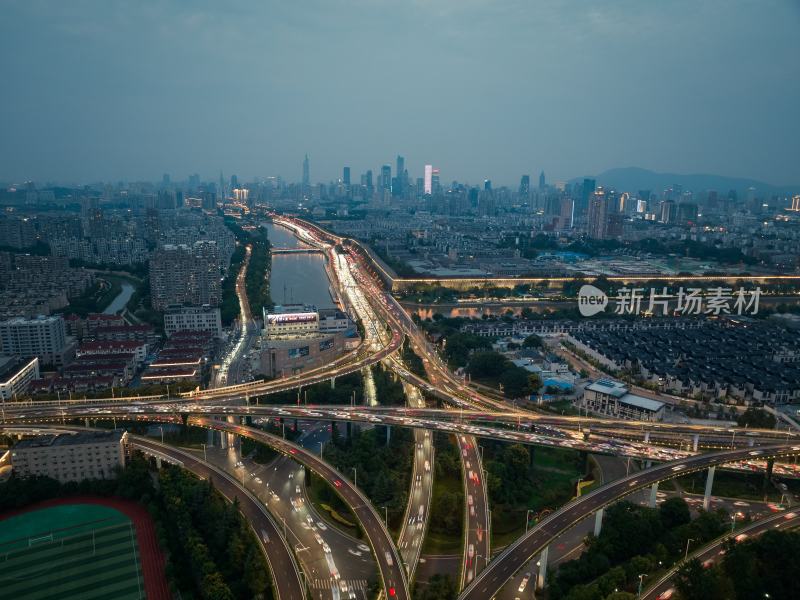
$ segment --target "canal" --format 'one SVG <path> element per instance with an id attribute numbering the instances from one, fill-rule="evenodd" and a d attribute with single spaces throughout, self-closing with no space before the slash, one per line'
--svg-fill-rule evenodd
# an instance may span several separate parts
<path id="1" fill-rule="evenodd" d="M 270 292 L 274 304 L 309 304 L 321 308 L 331 308 L 335 306 L 330 294 L 328 277 L 325 268 L 324 256 L 320 253 L 302 254 L 273 254 L 272 259 L 272 268 L 270 282 Z M 273 223 L 263 223 L 262 225 L 267 231 L 271 245 L 276 248 L 293 248 L 306 247 L 290 231 Z"/>

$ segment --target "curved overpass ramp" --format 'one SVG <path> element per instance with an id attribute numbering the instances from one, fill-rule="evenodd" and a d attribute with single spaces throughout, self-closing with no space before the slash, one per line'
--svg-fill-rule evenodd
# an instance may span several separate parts
<path id="1" fill-rule="evenodd" d="M 208 428 L 246 437 L 265 444 L 278 451 L 296 460 L 335 486 L 335 490 L 349 506 L 358 519 L 375 554 L 386 594 L 391 599 L 410 600 L 407 577 L 398 551 L 387 529 L 367 498 L 341 474 L 314 454 L 284 439 L 255 428 L 230 423 L 204 417 L 189 417 L 189 425 Z"/>
<path id="2" fill-rule="evenodd" d="M 759 459 L 772 459 L 800 455 L 800 446 L 775 445 L 762 447 L 757 450 L 744 449 L 693 456 L 654 467 L 615 481 L 569 503 L 543 520 L 525 535 L 509 546 L 488 565 L 459 596 L 459 600 L 485 600 L 497 594 L 509 578 L 533 557 L 546 549 L 551 541 L 591 514 L 634 492 L 656 483 L 730 462 L 748 460 L 757 451 Z"/>

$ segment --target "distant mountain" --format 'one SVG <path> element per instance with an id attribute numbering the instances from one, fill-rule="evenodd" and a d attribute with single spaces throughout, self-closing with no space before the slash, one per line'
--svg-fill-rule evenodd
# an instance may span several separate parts
<path id="1" fill-rule="evenodd" d="M 788 186 L 777 186 L 753 179 L 729 177 L 709 174 L 686 174 L 660 173 L 636 167 L 610 169 L 595 176 L 587 176 L 596 180 L 598 186 L 633 192 L 640 190 L 649 190 L 656 193 L 671 187 L 675 184 L 681 185 L 684 190 L 698 191 L 709 190 L 715 190 L 721 193 L 726 193 L 732 189 L 741 194 L 751 187 L 762 193 L 779 195 L 797 193 L 800 189 L 800 185 Z M 582 182 L 583 177 L 572 179 L 571 183 Z"/>

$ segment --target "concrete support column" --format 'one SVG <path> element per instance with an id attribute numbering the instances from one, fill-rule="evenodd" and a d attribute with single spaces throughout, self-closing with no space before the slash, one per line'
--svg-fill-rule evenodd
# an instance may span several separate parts
<path id="1" fill-rule="evenodd" d="M 540 555 L 539 564 L 539 569 L 537 574 L 536 589 L 540 590 L 544 588 L 546 581 L 547 568 L 547 564 L 549 549 L 549 545 L 542 550 Z"/>
<path id="2" fill-rule="evenodd" d="M 655 508 L 657 504 L 657 494 L 659 486 L 658 482 L 656 482 L 651 485 L 650 496 L 648 506 L 652 508 Z"/>
<path id="3" fill-rule="evenodd" d="M 647 431 L 644 436 L 644 443 L 648 443 L 650 439 L 650 433 L 651 432 Z"/>
<path id="4" fill-rule="evenodd" d="M 330 381 L 331 385 L 331 389 L 335 389 L 335 377 L 332 377 Z"/>
<path id="5" fill-rule="evenodd" d="M 599 536 L 601 532 L 602 524 L 604 514 L 604 510 L 605 509 L 601 508 L 596 511 L 595 516 L 594 533 L 595 538 Z"/>
<path id="6" fill-rule="evenodd" d="M 754 440 L 752 437 L 748 439 L 748 447 L 753 447 L 754 445 Z"/>
<path id="7" fill-rule="evenodd" d="M 650 460 L 646 460 L 644 465 L 645 469 L 647 469 L 651 468 L 652 464 L 652 461 Z"/>
<path id="8" fill-rule="evenodd" d="M 692 447 L 694 452 L 698 452 L 699 440 L 699 434 L 695 434 L 693 437 L 693 445 Z"/>
<path id="9" fill-rule="evenodd" d="M 708 471 L 703 501 L 703 509 L 708 511 L 710 502 L 710 498 L 713 485 L 713 481 L 715 470 L 715 466 L 710 466 Z"/>
<path id="10" fill-rule="evenodd" d="M 391 438 L 391 426 L 387 425 L 386 428 L 386 442 L 387 446 L 390 442 Z"/>
<path id="11" fill-rule="evenodd" d="M 85 426 L 86 428 L 90 427 L 90 420 L 87 416 L 84 420 Z"/>
<path id="12" fill-rule="evenodd" d="M 160 470 L 162 466 L 162 460 L 160 457 L 156 457 L 156 463 L 157 469 L 159 469 Z"/>

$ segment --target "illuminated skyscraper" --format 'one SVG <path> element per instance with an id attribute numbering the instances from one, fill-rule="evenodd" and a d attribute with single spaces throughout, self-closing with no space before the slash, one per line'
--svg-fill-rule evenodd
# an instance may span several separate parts
<path id="1" fill-rule="evenodd" d="M 391 191 L 391 166 L 387 164 L 382 166 L 381 171 L 381 188 L 387 191 Z"/>
<path id="2" fill-rule="evenodd" d="M 608 204 L 606 194 L 603 188 L 598 188 L 592 195 L 589 200 L 588 213 L 588 236 L 593 239 L 597 239 L 601 240 L 606 238 L 608 223 Z"/>
<path id="3" fill-rule="evenodd" d="M 519 189 L 519 195 L 524 198 L 528 198 L 530 191 L 530 175 L 524 175 L 521 177 L 521 181 Z"/>
<path id="4" fill-rule="evenodd" d="M 432 195 L 432 179 L 433 169 L 432 165 L 424 165 L 424 195 Z"/>

